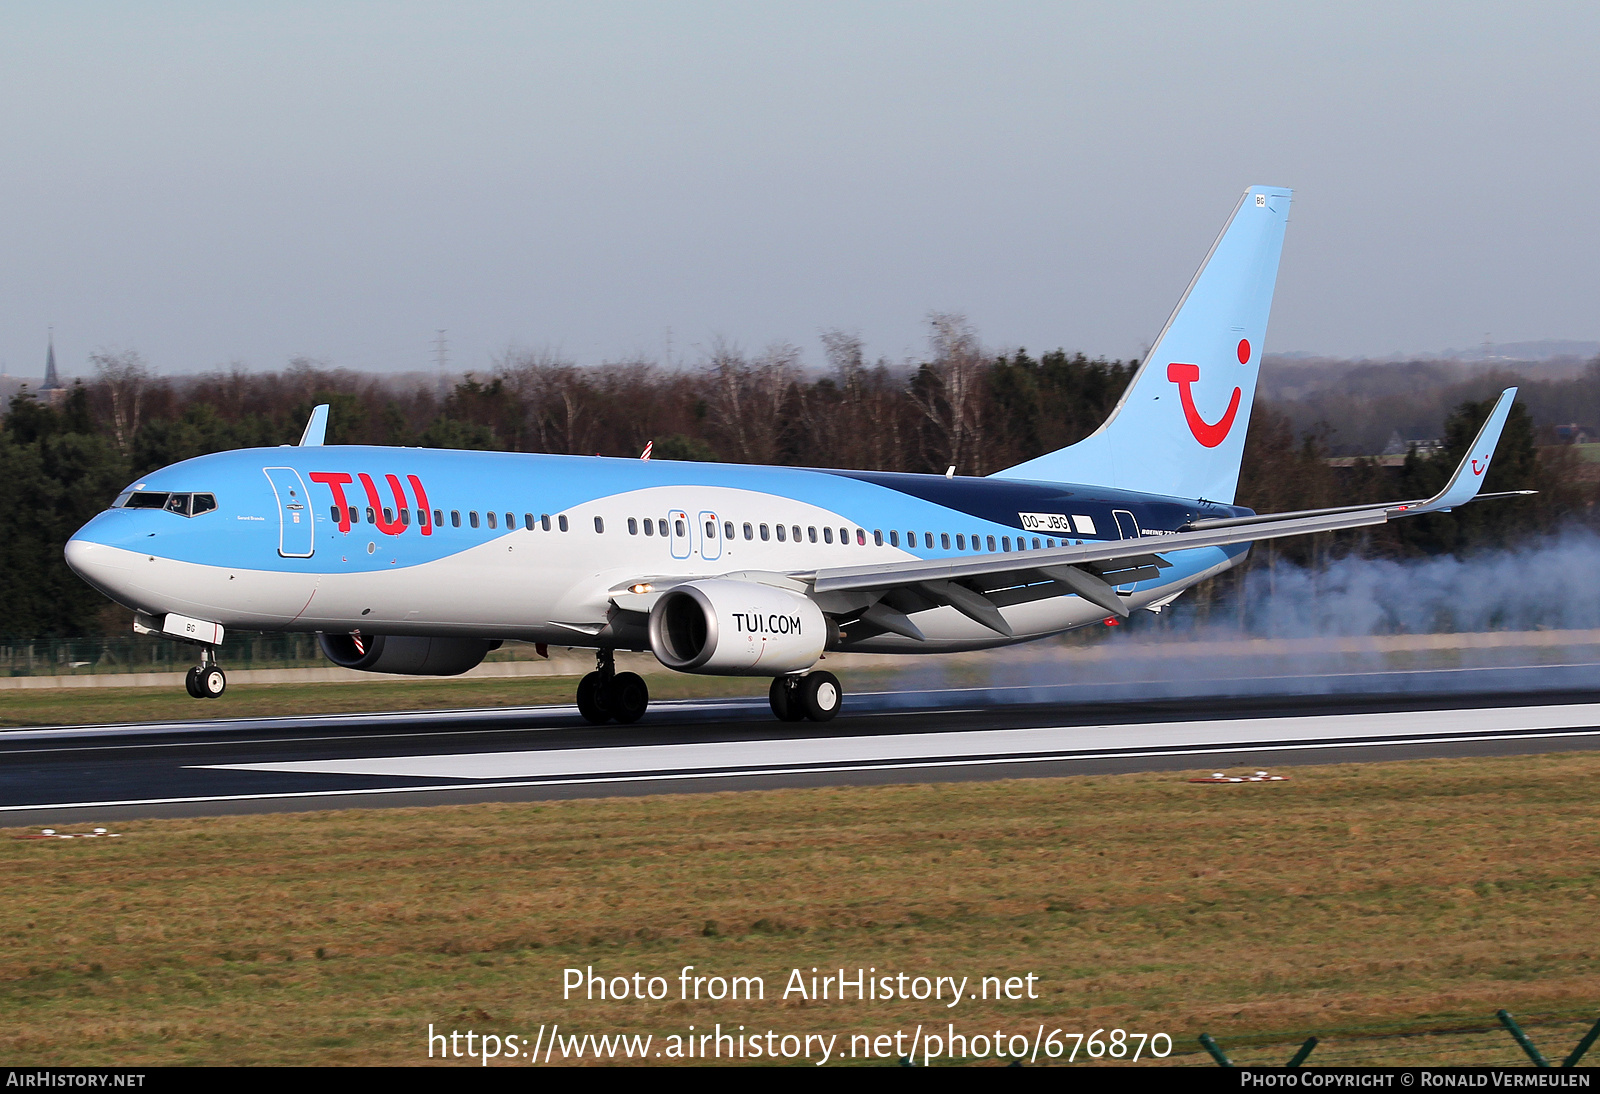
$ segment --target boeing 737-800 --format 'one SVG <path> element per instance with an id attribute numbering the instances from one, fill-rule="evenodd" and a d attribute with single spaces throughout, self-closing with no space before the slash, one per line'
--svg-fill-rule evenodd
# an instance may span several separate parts
<path id="1" fill-rule="evenodd" d="M 984 477 L 324 444 L 328 408 L 317 407 L 298 446 L 225 452 L 186 460 L 134 482 L 66 544 L 67 561 L 86 581 L 135 612 L 134 628 L 198 645 L 200 662 L 187 677 L 191 695 L 216 698 L 227 684 L 214 653 L 227 629 L 314 632 L 334 664 L 379 673 L 452 675 L 469 670 L 506 639 L 596 649 L 598 667 L 578 684 L 578 708 L 590 722 L 638 720 L 649 702 L 642 677 L 613 671 L 614 650 L 652 651 L 664 666 L 688 673 L 772 676 L 771 705 L 778 718 L 829 720 L 843 699 L 837 677 L 814 668 L 827 650 L 897 653 L 969 650 L 1027 641 L 1168 604 L 1188 588 L 1239 563 L 1254 540 L 1357 527 L 1460 505 L 1476 497 L 1516 391 L 1504 392 L 1448 486 L 1430 500 L 1264 515 L 1233 504 L 1291 193 L 1258 185 L 1247 190 L 1109 419 L 1084 441 Z"/>

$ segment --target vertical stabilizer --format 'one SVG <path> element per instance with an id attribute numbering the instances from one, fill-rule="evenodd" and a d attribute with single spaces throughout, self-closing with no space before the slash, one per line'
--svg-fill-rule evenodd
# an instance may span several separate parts
<path id="1" fill-rule="evenodd" d="M 1290 202 L 1290 190 L 1254 185 L 1245 194 L 1109 419 L 1085 440 L 1000 472 L 994 477 L 1099 485 L 1179 497 L 1231 502 L 1234 497 Z"/>

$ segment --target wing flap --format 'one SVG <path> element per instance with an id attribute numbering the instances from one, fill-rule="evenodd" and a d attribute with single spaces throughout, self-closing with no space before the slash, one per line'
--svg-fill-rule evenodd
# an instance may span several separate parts
<path id="1" fill-rule="evenodd" d="M 987 577 L 1016 576 L 1012 584 L 1025 584 L 1027 572 L 1040 573 L 1072 589 L 1091 602 L 1115 612 L 1120 599 L 1106 599 L 1095 580 L 1106 588 L 1154 577 L 1171 563 L 1161 556 L 1174 551 L 1226 545 L 1378 525 L 1397 518 L 1447 510 L 1476 498 L 1518 390 L 1510 387 L 1503 392 L 1447 486 L 1431 499 L 1199 521 L 1175 533 L 1087 543 L 1050 549 L 823 569 L 809 575 L 814 593 L 878 590 L 909 584 L 951 583 Z"/>

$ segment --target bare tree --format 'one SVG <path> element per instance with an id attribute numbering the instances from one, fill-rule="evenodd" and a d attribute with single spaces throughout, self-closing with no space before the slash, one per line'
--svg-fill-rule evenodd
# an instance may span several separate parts
<path id="1" fill-rule="evenodd" d="M 982 406 L 984 363 L 976 335 L 962 315 L 935 312 L 929 316 L 931 360 L 920 369 L 911 389 L 911 397 L 925 418 L 924 449 L 927 462 L 937 470 L 949 465 L 966 474 L 979 474 L 984 470 L 981 463 L 983 435 Z"/>
<path id="2" fill-rule="evenodd" d="M 590 452 L 594 433 L 591 408 L 594 397 L 593 383 L 585 372 L 549 350 L 508 352 L 500 364 L 508 388 L 522 403 L 535 450 L 553 453 L 585 454 Z"/>
<path id="3" fill-rule="evenodd" d="M 706 398 L 708 416 L 725 448 L 746 463 L 778 463 L 789 401 L 796 382 L 800 349 L 787 343 L 774 344 L 751 362 L 735 347 L 718 338 L 706 368 L 709 389 Z"/>
<path id="4" fill-rule="evenodd" d="M 862 340 L 855 334 L 831 329 L 820 334 L 831 369 L 826 377 L 803 389 L 798 405 L 809 456 L 824 466 L 876 469 L 899 469 L 903 461 L 904 390 L 884 360 L 870 369 L 865 362 Z"/>
<path id="5" fill-rule="evenodd" d="M 103 349 L 91 355 L 90 361 L 96 369 L 98 382 L 102 385 L 110 402 L 110 417 L 115 440 L 124 457 L 129 454 L 134 436 L 140 426 L 142 406 L 146 390 L 152 379 L 152 372 L 136 350 L 113 352 Z"/>

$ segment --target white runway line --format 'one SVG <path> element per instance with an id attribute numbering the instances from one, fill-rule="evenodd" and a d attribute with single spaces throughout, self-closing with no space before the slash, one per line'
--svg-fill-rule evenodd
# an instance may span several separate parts
<path id="1" fill-rule="evenodd" d="M 208 769 L 291 773 L 494 780 L 654 772 L 730 771 L 778 767 L 924 762 L 982 757 L 1048 756 L 1052 754 L 1316 742 L 1579 729 L 1600 726 L 1600 704 L 1335 715 L 843 737 L 651 745 L 235 764 L 197 765 Z"/>

